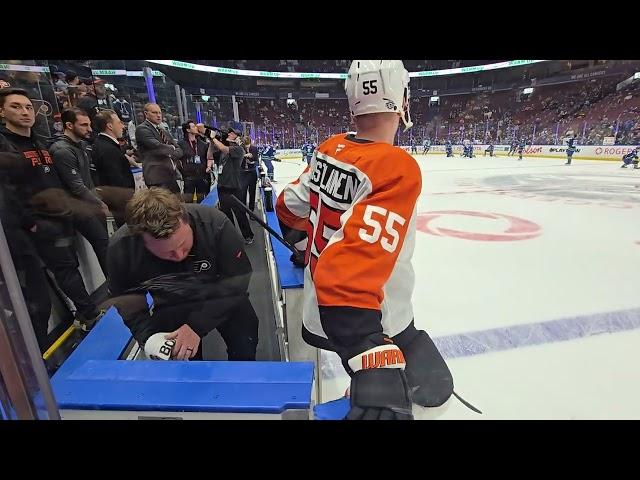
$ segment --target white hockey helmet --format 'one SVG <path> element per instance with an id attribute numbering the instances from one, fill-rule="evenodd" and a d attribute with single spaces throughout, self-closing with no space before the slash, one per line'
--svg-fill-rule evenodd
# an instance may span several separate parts
<path id="1" fill-rule="evenodd" d="M 345 84 L 345 90 L 348 98 L 351 115 L 355 116 L 373 113 L 390 113 L 395 112 L 400 115 L 405 126 L 405 131 L 412 127 L 409 111 L 409 83 L 410 77 L 401 60 L 354 60 L 351 64 Z"/>

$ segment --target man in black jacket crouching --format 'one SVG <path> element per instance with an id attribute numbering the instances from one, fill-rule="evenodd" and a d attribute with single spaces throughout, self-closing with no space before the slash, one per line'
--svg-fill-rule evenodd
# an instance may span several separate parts
<path id="1" fill-rule="evenodd" d="M 136 192 L 126 208 L 126 223 L 112 237 L 108 253 L 108 268 L 111 293 L 117 298 L 110 300 L 118 309 L 133 335 L 149 355 L 148 340 L 155 335 L 162 335 L 173 344 L 170 359 L 202 359 L 201 339 L 214 329 L 218 329 L 227 346 L 228 360 L 255 360 L 258 337 L 258 319 L 247 294 L 252 268 L 244 248 L 242 239 L 226 216 L 215 208 L 195 204 L 183 205 L 178 196 L 165 189 L 156 187 Z M 154 305 L 148 309 L 145 297 L 149 293 Z M 130 301 L 133 297 L 136 307 L 132 309 Z"/>

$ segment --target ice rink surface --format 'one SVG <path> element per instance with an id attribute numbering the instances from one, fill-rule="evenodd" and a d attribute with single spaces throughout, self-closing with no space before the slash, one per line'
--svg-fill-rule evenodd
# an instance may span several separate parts
<path id="1" fill-rule="evenodd" d="M 446 359 L 453 374 L 456 392 L 484 413 L 476 414 L 452 397 L 443 407 L 432 409 L 413 408 L 416 418 L 462 419 L 640 419 L 640 170 L 620 169 L 621 162 L 574 160 L 572 166 L 564 166 L 564 160 L 532 157 L 477 157 L 472 159 L 437 155 L 415 155 L 423 175 L 423 189 L 418 205 L 418 231 L 413 261 L 416 279 L 413 301 L 416 327 L 427 330 Z M 350 382 L 336 354 L 322 352 L 322 402 L 340 398 Z M 277 191 L 300 174 L 305 166 L 302 161 L 286 160 L 275 165 Z"/>

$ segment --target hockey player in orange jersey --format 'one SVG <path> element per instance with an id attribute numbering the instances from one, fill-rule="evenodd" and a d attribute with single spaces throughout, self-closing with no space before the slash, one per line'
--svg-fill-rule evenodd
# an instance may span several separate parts
<path id="1" fill-rule="evenodd" d="M 284 188 L 277 200 L 277 215 L 284 228 L 307 232 L 308 240 L 305 256 L 303 325 L 303 337 L 310 345 L 338 352 L 351 379 L 349 419 L 412 419 L 412 401 L 424 406 L 439 406 L 448 399 L 453 389 L 451 374 L 428 335 L 414 326 L 411 299 L 414 283 L 414 274 L 411 262 L 415 241 L 416 204 L 421 191 L 421 172 L 414 158 L 393 143 L 401 119 L 406 129 L 412 126 L 409 113 L 409 76 L 401 60 L 354 60 L 344 86 L 357 132 L 334 135 L 319 145 L 306 169 L 298 179 Z"/>

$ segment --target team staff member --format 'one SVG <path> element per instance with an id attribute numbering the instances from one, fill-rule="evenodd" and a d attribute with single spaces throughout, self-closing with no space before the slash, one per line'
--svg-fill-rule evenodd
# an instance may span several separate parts
<path id="1" fill-rule="evenodd" d="M 145 344 L 149 337 L 160 332 L 166 332 L 166 337 L 176 342 L 173 352 L 173 359 L 202 359 L 201 339 L 216 327 L 226 343 L 229 360 L 255 360 L 258 337 L 258 319 L 247 294 L 252 268 L 245 252 L 242 239 L 224 214 L 217 209 L 197 204 L 182 204 L 178 196 L 160 187 L 137 191 L 126 207 L 126 223 L 112 237 L 108 253 L 108 266 L 110 290 L 115 297 L 122 296 L 132 289 L 147 285 L 154 300 L 153 314 L 147 311 L 123 315 L 125 322 L 141 345 Z M 155 279 L 171 274 L 173 280 L 163 282 Z M 118 306 L 117 297 L 113 302 Z"/>

